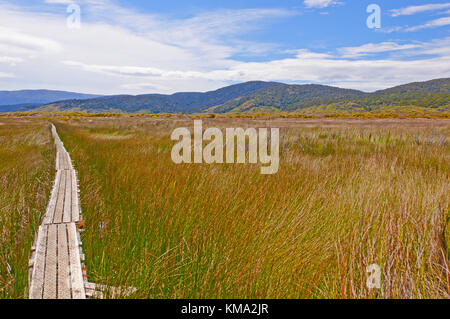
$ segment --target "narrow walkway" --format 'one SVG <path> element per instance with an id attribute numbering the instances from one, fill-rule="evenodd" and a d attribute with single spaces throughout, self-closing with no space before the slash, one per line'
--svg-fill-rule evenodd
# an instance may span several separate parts
<path id="1" fill-rule="evenodd" d="M 77 226 L 81 219 L 79 205 L 77 177 L 69 155 L 57 133 L 52 123 L 52 133 L 57 150 L 56 167 L 56 175 L 50 200 L 42 224 L 39 228 L 36 241 L 32 249 L 32 256 L 30 262 L 30 282 L 29 299 L 86 299 L 86 294 L 84 284 L 81 256 L 81 242 Z"/>

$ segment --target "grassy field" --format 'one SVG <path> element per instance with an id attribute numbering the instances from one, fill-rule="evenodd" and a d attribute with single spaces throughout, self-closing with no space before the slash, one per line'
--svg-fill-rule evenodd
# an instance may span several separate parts
<path id="1" fill-rule="evenodd" d="M 192 122 L 184 119 L 123 118 L 116 119 L 74 119 L 54 122 L 79 172 L 83 214 L 86 222 L 86 230 L 83 234 L 83 246 L 86 256 L 89 281 L 117 286 L 135 286 L 138 290 L 132 297 L 149 298 L 450 298 L 449 267 L 450 167 L 450 122 L 446 120 L 293 120 L 210 119 L 204 121 L 204 127 L 281 127 L 281 161 L 279 173 L 271 176 L 260 175 L 259 165 L 174 165 L 169 154 L 174 143 L 169 138 L 174 127 L 192 127 Z M 381 290 L 366 289 L 366 266 L 376 263 L 382 268 Z"/>
<path id="2" fill-rule="evenodd" d="M 54 160 L 55 154 L 48 123 L 40 121 L 9 119 L 0 119 L 0 299 L 9 298 L 25 298 L 28 294 L 28 265 L 31 247 L 37 227 L 40 223 L 47 203 L 54 172 Z"/>

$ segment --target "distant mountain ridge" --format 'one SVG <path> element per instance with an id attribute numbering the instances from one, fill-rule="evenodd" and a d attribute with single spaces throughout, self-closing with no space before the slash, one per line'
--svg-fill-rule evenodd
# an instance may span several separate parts
<path id="1" fill-rule="evenodd" d="M 99 95 L 87 94 L 53 90 L 19 90 L 17 91 L 0 91 L 0 112 L 10 112 L 31 109 L 41 105 L 63 100 L 74 99 L 89 99 L 99 97 Z"/>
<path id="2" fill-rule="evenodd" d="M 133 96 L 129 95 L 120 95 L 103 97 L 84 101 L 74 100 L 69 100 L 51 104 L 39 109 L 59 110 L 83 110 L 91 112 L 96 112 L 119 111 L 130 113 L 145 111 L 151 113 L 194 113 L 201 112 L 205 109 L 228 101 L 240 97 L 244 97 L 255 93 L 262 90 L 283 85 L 282 83 L 272 82 L 253 81 L 229 86 L 217 90 L 204 93 L 193 92 L 177 93 L 171 95 L 155 94 L 150 94 Z"/>
<path id="3" fill-rule="evenodd" d="M 136 113 L 140 112 L 153 113 L 182 113 L 186 114 L 199 113 L 241 113 L 264 112 L 292 112 L 312 110 L 331 110 L 368 112 L 395 107 L 410 108 L 414 107 L 427 108 L 438 110 L 450 110 L 450 77 L 423 82 L 416 82 L 370 93 L 355 90 L 315 84 L 291 85 L 275 82 L 252 81 L 229 86 L 213 91 L 202 93 L 195 92 L 177 93 L 170 95 L 157 94 L 104 96 L 95 98 L 83 99 L 76 98 L 49 103 L 34 109 L 38 111 L 71 111 Z"/>

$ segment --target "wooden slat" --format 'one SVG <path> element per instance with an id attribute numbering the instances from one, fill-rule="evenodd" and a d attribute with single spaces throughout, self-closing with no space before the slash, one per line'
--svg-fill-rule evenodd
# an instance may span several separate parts
<path id="1" fill-rule="evenodd" d="M 66 153 L 64 150 L 62 153 L 63 162 L 62 169 L 65 170 L 67 169 L 66 158 L 67 160 Z"/>
<path id="2" fill-rule="evenodd" d="M 60 186 L 58 191 L 58 195 L 56 207 L 54 215 L 53 223 L 61 223 L 63 214 L 64 206 L 65 189 L 66 181 L 66 172 L 64 169 L 62 172 L 61 170 Z"/>
<path id="3" fill-rule="evenodd" d="M 72 299 L 85 299 L 86 297 L 82 273 L 80 258 L 79 245 L 76 231 L 76 227 L 74 223 L 69 223 L 71 224 L 67 224 L 68 228 L 69 257 L 70 259 L 71 281 L 72 293 Z"/>
<path id="4" fill-rule="evenodd" d="M 70 170 L 66 170 L 68 171 L 65 171 L 66 175 L 65 188 L 65 194 L 64 205 L 63 218 L 62 222 L 66 223 L 71 222 L 72 216 L 71 210 L 72 208 L 72 179 L 71 177 L 72 173 Z"/>
<path id="5" fill-rule="evenodd" d="M 68 163 L 68 169 L 73 170 L 73 168 L 70 154 L 66 151 L 67 155 Z"/>
<path id="6" fill-rule="evenodd" d="M 56 170 L 60 170 L 59 169 L 60 154 L 57 147 L 56 158 L 56 163 L 55 167 L 56 165 Z"/>
<path id="7" fill-rule="evenodd" d="M 29 297 L 31 299 L 42 299 L 43 295 L 44 275 L 45 271 L 46 247 L 47 235 L 47 225 L 43 225 L 39 227 L 38 236 L 36 244 L 36 252 L 33 271 L 32 272 L 32 278 L 30 286 Z"/>
<path id="8" fill-rule="evenodd" d="M 79 222 L 80 220 L 79 201 L 78 194 L 77 179 L 76 174 L 74 170 L 72 170 L 71 178 L 72 188 L 72 221 L 75 222 Z"/>
<path id="9" fill-rule="evenodd" d="M 45 214 L 43 223 L 46 224 L 52 223 L 54 217 L 54 213 L 56 208 L 56 204 L 58 196 L 59 188 L 61 177 L 61 171 L 57 171 L 56 174 L 54 184 L 51 195 L 48 207 L 47 208 L 46 214 Z"/>
<path id="10" fill-rule="evenodd" d="M 57 148 L 59 156 L 59 168 L 57 169 L 63 169 L 63 148 L 58 144 Z"/>
<path id="11" fill-rule="evenodd" d="M 68 154 L 66 150 L 64 153 L 65 163 L 65 165 L 64 169 L 70 169 L 69 160 Z"/>
<path id="12" fill-rule="evenodd" d="M 57 224 L 58 230 L 58 295 L 58 299 L 70 299 L 71 297 L 70 269 L 69 260 L 69 252 L 67 234 L 67 228 L 66 224 Z"/>
<path id="13" fill-rule="evenodd" d="M 43 298 L 46 299 L 57 299 L 57 225 L 48 225 L 47 246 L 47 251 L 45 265 L 44 285 Z"/>
<path id="14" fill-rule="evenodd" d="M 65 169 L 66 169 L 66 157 L 64 149 L 62 152 L 62 167 L 60 168 Z"/>
<path id="15" fill-rule="evenodd" d="M 59 146 L 60 150 L 60 169 L 64 169 L 64 151 L 61 145 Z"/>
<path id="16" fill-rule="evenodd" d="M 61 154 L 61 150 L 58 146 L 57 144 L 57 160 L 58 164 L 57 169 L 59 170 L 61 169 L 62 161 Z"/>

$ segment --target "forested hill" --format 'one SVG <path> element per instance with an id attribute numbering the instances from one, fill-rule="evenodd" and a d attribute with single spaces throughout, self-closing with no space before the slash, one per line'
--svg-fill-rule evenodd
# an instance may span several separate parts
<path id="1" fill-rule="evenodd" d="M 207 111 L 220 113 L 233 112 L 276 111 L 294 111 L 303 109 L 314 106 L 325 105 L 342 109 L 349 109 L 360 108 L 369 111 L 378 108 L 396 106 L 414 106 L 434 108 L 445 107 L 450 105 L 450 78 L 445 79 L 440 79 L 424 82 L 416 82 L 370 93 L 365 93 L 360 91 L 341 89 L 333 87 L 318 85 L 288 85 L 271 88 L 256 93 L 244 98 L 239 98 L 217 106 L 212 107 Z"/>
<path id="2" fill-rule="evenodd" d="M 117 111 L 132 113 L 134 112 L 145 111 L 149 113 L 193 113 L 200 112 L 212 106 L 221 104 L 239 97 L 244 97 L 265 89 L 280 86 L 284 84 L 273 82 L 253 81 L 221 88 L 217 90 L 204 93 L 191 92 L 183 93 L 176 93 L 172 95 L 153 94 L 133 96 L 127 95 L 123 95 L 104 97 L 84 101 L 74 100 L 70 100 L 53 103 L 41 109 L 58 110 L 82 110 L 90 112 Z"/>
<path id="3" fill-rule="evenodd" d="M 232 111 L 235 112 L 242 112 L 251 111 L 256 108 L 269 110 L 292 111 L 320 104 L 326 104 L 334 102 L 363 97 L 365 93 L 356 90 L 344 89 L 329 86 L 317 85 L 284 85 L 270 88 L 256 93 L 247 97 L 241 97 L 220 105 L 213 107 L 208 110 L 210 112 L 224 113 Z"/>
<path id="4" fill-rule="evenodd" d="M 450 109 L 450 78 L 421 82 L 416 82 L 370 93 L 365 93 L 361 91 L 314 84 L 298 85 L 289 85 L 281 83 L 256 81 L 233 85 L 214 91 L 203 93 L 178 93 L 171 95 L 154 94 L 134 96 L 116 96 L 104 97 L 86 100 L 68 100 L 50 104 L 38 109 L 51 111 L 80 110 L 90 112 L 108 112 L 108 111 L 133 113 L 137 112 L 158 113 L 198 113 L 202 112 L 219 113 L 276 112 L 292 112 L 316 107 L 340 110 L 357 110 L 370 111 L 393 107 L 420 107 L 438 109 Z"/>

